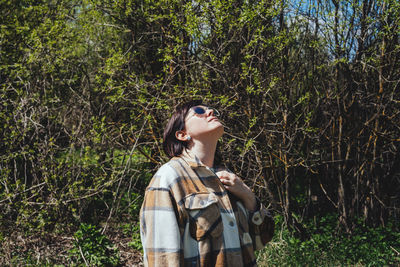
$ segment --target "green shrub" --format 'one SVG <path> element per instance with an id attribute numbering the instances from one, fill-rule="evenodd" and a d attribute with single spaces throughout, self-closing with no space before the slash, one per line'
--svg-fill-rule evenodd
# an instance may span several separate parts
<path id="1" fill-rule="evenodd" d="M 391 230 L 392 226 L 373 228 L 365 226 L 361 221 L 355 223 L 354 231 L 350 234 L 342 233 L 336 228 L 338 219 L 331 215 L 326 215 L 318 221 L 305 225 L 309 231 L 309 237 L 303 240 L 300 239 L 283 224 L 281 217 L 277 217 L 277 231 L 271 243 L 262 251 L 258 253 L 258 262 L 260 266 L 347 266 L 351 265 L 372 266 L 397 266 L 400 262 L 400 257 L 396 251 L 400 251 L 400 233 Z"/>
<path id="2" fill-rule="evenodd" d="M 75 232 L 74 236 L 75 240 L 73 244 L 74 247 L 69 251 L 72 258 L 76 259 L 80 263 L 85 263 L 85 265 L 96 266 L 116 266 L 120 263 L 120 259 L 118 251 L 116 247 L 112 245 L 109 239 L 100 232 L 95 226 L 88 224 L 81 224 L 79 230 Z"/>
<path id="3" fill-rule="evenodd" d="M 124 235 L 131 237 L 132 241 L 131 240 L 128 244 L 128 246 L 136 250 L 143 252 L 143 247 L 141 241 L 140 233 L 140 229 L 139 222 L 135 222 L 133 223 L 127 223 L 122 225 L 122 228 Z"/>

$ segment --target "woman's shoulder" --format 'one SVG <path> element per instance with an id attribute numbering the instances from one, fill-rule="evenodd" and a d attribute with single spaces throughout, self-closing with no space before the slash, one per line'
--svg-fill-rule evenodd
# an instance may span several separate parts
<path id="1" fill-rule="evenodd" d="M 176 159 L 172 159 L 160 166 L 156 172 L 153 177 L 153 182 L 157 181 L 158 184 L 162 187 L 168 188 L 169 187 L 179 178 L 179 174 L 176 169 L 176 163 L 177 165 Z"/>

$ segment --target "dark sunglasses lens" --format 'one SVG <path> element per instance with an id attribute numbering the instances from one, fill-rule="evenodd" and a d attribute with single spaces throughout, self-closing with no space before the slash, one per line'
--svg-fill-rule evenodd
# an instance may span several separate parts
<path id="1" fill-rule="evenodd" d="M 219 111 L 213 108 L 212 107 L 213 113 L 214 115 L 218 117 L 220 116 L 220 115 Z"/>
<path id="2" fill-rule="evenodd" d="M 200 115 L 205 113 L 206 112 L 204 108 L 200 107 L 196 107 L 193 109 L 195 113 Z"/>

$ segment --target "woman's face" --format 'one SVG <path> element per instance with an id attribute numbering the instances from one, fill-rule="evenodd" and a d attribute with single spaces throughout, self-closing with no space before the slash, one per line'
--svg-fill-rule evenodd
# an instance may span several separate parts
<path id="1" fill-rule="evenodd" d="M 204 106 L 195 106 L 190 109 L 185 119 L 185 128 L 188 135 L 194 139 L 199 139 L 210 138 L 218 140 L 224 133 L 224 129 L 222 124 L 216 116 L 217 111 L 215 111 L 211 108 L 208 108 Z"/>

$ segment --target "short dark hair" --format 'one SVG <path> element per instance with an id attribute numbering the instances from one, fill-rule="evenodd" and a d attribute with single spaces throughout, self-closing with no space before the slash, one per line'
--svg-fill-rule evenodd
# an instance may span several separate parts
<path id="1" fill-rule="evenodd" d="M 178 105 L 175 110 L 167 124 L 164 130 L 163 139 L 163 148 L 166 153 L 170 158 L 181 155 L 183 151 L 183 149 L 188 147 L 188 142 L 179 140 L 176 137 L 176 132 L 185 129 L 185 119 L 190 109 L 195 106 L 202 105 L 202 100 L 193 100 L 188 102 Z"/>

